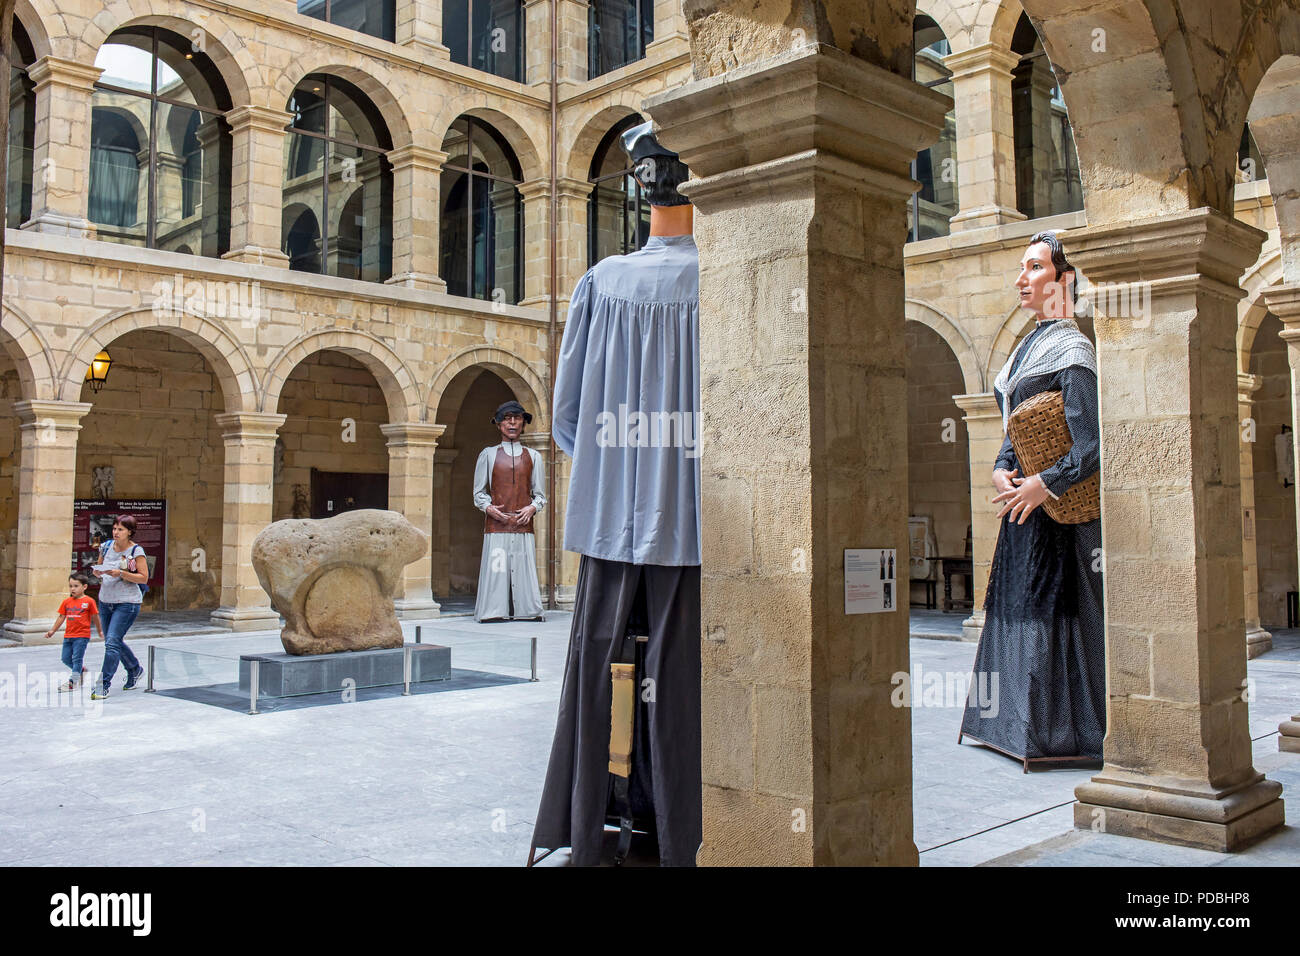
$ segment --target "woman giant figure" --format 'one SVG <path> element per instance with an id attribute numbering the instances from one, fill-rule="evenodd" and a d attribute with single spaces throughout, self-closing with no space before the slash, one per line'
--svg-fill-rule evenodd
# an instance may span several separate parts
<path id="1" fill-rule="evenodd" d="M 1095 348 L 1073 321 L 1075 274 L 1056 235 L 1042 232 L 1031 239 L 1016 283 L 1021 307 L 1035 315 L 1036 327 L 1015 349 L 997 377 L 994 390 L 1004 421 L 1019 404 L 1044 391 L 1061 391 L 1072 448 L 1058 462 L 1034 475 L 1022 475 L 1009 437 L 1005 439 L 992 474 L 1001 523 L 986 596 L 985 621 L 960 734 L 1024 761 L 1073 759 L 1100 761 L 1105 730 L 1104 634 L 1100 518 L 1080 524 L 1058 524 L 1040 506 L 1099 470 L 1099 428 Z"/>

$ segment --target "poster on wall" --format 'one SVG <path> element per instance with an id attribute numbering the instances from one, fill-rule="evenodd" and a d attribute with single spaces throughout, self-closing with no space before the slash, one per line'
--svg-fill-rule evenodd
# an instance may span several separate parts
<path id="1" fill-rule="evenodd" d="M 131 514 L 137 521 L 137 530 L 133 541 L 145 551 L 150 574 L 148 583 L 151 591 L 161 591 L 164 583 L 164 571 L 166 564 L 166 499 L 75 499 L 74 507 L 72 570 L 82 570 L 92 578 L 92 587 L 98 587 L 90 568 L 96 563 L 102 543 L 112 540 L 112 527 L 117 514 Z"/>
<path id="2" fill-rule="evenodd" d="M 865 549 L 844 549 L 845 614 L 855 614 L 889 612 L 896 609 L 897 596 L 896 577 L 896 549 L 869 548 Z"/>

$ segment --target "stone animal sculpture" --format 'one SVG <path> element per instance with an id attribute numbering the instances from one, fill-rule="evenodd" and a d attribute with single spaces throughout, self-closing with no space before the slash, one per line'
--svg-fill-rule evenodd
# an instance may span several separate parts
<path id="1" fill-rule="evenodd" d="M 406 565 L 422 557 L 429 549 L 428 538 L 401 515 L 392 511 L 362 509 L 323 519 L 287 519 L 274 522 L 258 534 L 253 544 L 251 563 L 273 606 L 286 620 L 280 636 L 285 650 L 294 656 L 403 646 L 403 635 L 392 604 Z"/>

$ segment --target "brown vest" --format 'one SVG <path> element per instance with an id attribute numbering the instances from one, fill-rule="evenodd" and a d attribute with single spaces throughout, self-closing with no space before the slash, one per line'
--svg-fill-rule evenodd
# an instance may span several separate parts
<path id="1" fill-rule="evenodd" d="M 502 447 L 498 447 L 492 470 L 490 487 L 493 505 L 507 513 L 518 512 L 532 503 L 531 482 L 532 460 L 527 447 L 523 448 L 520 457 L 514 458 Z M 533 533 L 533 522 L 531 518 L 525 525 L 495 521 L 490 515 L 485 515 L 485 533 Z"/>

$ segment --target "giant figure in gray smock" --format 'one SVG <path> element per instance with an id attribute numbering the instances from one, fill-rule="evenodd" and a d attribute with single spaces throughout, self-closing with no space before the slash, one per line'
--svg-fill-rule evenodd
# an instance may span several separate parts
<path id="1" fill-rule="evenodd" d="M 610 773 L 611 669 L 631 619 L 637 618 L 648 634 L 633 756 L 632 803 L 638 816 L 652 819 L 661 865 L 692 865 L 702 837 L 700 738 L 700 511 L 698 309 L 698 254 L 690 232 L 691 208 L 675 189 L 687 173 L 676 156 L 654 142 L 647 125 L 630 130 L 624 140 L 652 206 L 651 236 L 639 252 L 604 259 L 583 275 L 572 296 L 557 367 L 552 431 L 556 445 L 573 459 L 564 535 L 566 549 L 581 554 L 574 615 L 557 725 L 534 834 L 534 848 L 571 847 L 574 865 L 598 864 L 612 789 Z"/>
<path id="2" fill-rule="evenodd" d="M 537 571 L 533 516 L 545 506 L 543 462 L 539 453 L 522 445 L 519 438 L 532 417 L 516 400 L 503 403 L 492 417 L 504 440 L 500 444 L 483 449 L 476 462 L 473 497 L 475 506 L 485 513 L 485 530 L 475 612 L 475 620 L 540 620 L 543 615 Z"/>

